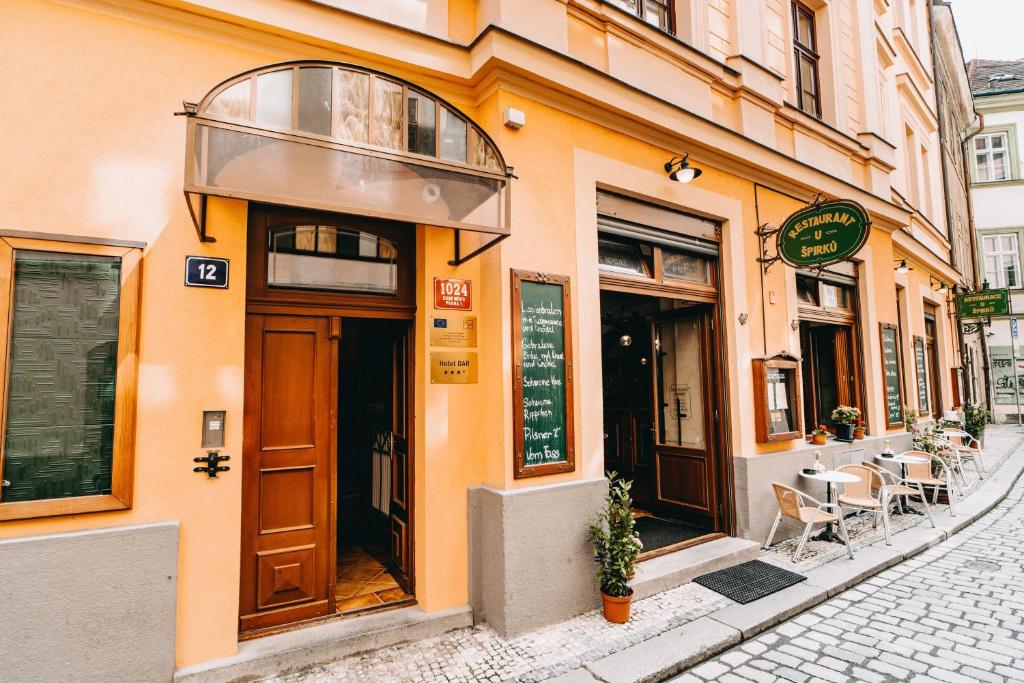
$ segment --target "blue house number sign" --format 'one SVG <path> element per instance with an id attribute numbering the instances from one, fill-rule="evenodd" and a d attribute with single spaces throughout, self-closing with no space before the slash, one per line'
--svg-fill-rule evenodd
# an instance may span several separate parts
<path id="1" fill-rule="evenodd" d="M 185 286 L 220 288 L 228 288 L 229 259 L 192 256 L 186 256 Z"/>

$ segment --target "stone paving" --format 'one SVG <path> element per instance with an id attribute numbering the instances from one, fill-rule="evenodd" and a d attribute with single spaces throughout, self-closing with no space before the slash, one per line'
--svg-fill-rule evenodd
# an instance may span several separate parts
<path id="1" fill-rule="evenodd" d="M 1014 580 L 1021 584 L 1024 546 L 1016 546 L 1012 530 L 1023 532 L 1024 507 L 1015 519 L 990 523 L 1007 515 L 1008 501 L 945 544 L 881 574 L 785 624 L 691 670 L 680 681 L 850 680 L 879 681 L 926 675 L 938 680 L 1003 680 L 1012 676 L 997 667 L 1021 668 L 1015 680 L 1024 681 L 1024 589 L 1009 586 Z M 634 602 L 631 622 L 615 626 L 605 621 L 599 610 L 506 641 L 486 625 L 460 630 L 429 639 L 347 657 L 331 663 L 270 680 L 280 683 L 431 681 L 539 681 L 564 674 L 733 604 L 732 600 L 692 583 Z M 761 559 L 802 572 L 846 554 L 839 544 L 809 542 L 798 566 L 789 561 L 793 550 L 784 541 Z M 1017 427 L 990 428 L 986 436 L 986 464 L 992 472 L 1024 438 Z M 963 567 L 976 546 L 998 556 L 1013 547 L 1013 565 L 1004 557 L 993 572 Z M 864 519 L 855 523 L 854 549 L 878 540 L 883 532 Z M 894 517 L 894 532 L 927 521 L 921 516 Z M 1020 502 L 1024 487 L 1022 482 L 1007 499 Z M 974 538 L 982 524 L 991 536 Z M 974 677 L 967 669 L 989 674 L 992 678 Z M 1002 609 L 982 613 L 1002 601 Z M 897 608 L 887 607 L 895 598 Z"/>
<path id="2" fill-rule="evenodd" d="M 884 681 L 942 681 L 952 683 L 982 681 L 1024 681 L 1024 478 L 995 509 L 949 540 L 879 574 L 808 611 L 670 680 L 675 683 L 792 681 L 798 683 L 812 681 L 880 683 Z"/>

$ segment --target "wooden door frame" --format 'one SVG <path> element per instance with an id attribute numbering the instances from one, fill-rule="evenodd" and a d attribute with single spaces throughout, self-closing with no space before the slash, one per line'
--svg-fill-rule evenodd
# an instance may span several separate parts
<path id="1" fill-rule="evenodd" d="M 405 320 L 405 333 L 408 339 L 406 358 L 406 427 L 408 452 L 406 470 L 408 486 L 409 584 L 411 599 L 395 604 L 404 606 L 415 602 L 416 524 L 416 426 L 415 421 L 416 369 L 416 315 L 415 294 L 418 283 L 416 279 L 417 237 L 414 226 L 362 217 L 249 203 L 247 228 L 247 259 L 249 267 L 246 285 L 246 315 L 290 315 L 328 318 L 329 337 L 336 345 L 331 364 L 331 450 L 328 501 L 330 557 L 329 611 L 326 615 L 273 627 L 242 632 L 239 621 L 239 640 L 246 640 L 351 615 L 337 614 L 334 592 L 337 570 L 337 500 L 339 356 L 344 330 L 344 318 Z M 289 222 L 298 224 L 351 225 L 373 231 L 381 228 L 388 233 L 405 227 L 412 232 L 399 240 L 399 294 L 395 297 L 376 297 L 372 295 L 300 290 L 285 290 L 269 293 L 265 285 L 267 248 L 265 238 L 267 229 Z M 242 467 L 242 491 L 245 496 L 248 475 Z M 246 377 L 243 386 L 243 397 L 250 391 L 250 378 Z M 243 434 L 250 417 L 243 409 Z M 380 609 L 388 609 L 392 605 L 382 605 Z"/>
<path id="2" fill-rule="evenodd" d="M 713 384 L 721 387 L 706 406 L 712 417 L 713 429 L 707 430 L 708 441 L 715 440 L 717 447 L 717 455 L 714 459 L 717 471 L 716 492 L 721 508 L 719 530 L 698 539 L 674 545 L 643 555 L 643 560 L 726 535 L 735 535 L 735 492 L 730 425 L 729 400 L 729 387 L 725 379 L 728 375 L 728 353 L 724 343 L 724 307 L 719 296 L 682 290 L 672 292 L 654 291 L 647 285 L 629 282 L 626 278 L 611 276 L 601 273 L 599 279 L 599 290 L 637 295 L 646 297 L 685 300 L 697 305 L 710 305 L 712 309 L 706 314 L 710 324 L 710 343 L 708 351 L 711 355 L 711 365 L 720 381 L 704 383 L 709 391 Z M 721 271 L 717 258 L 709 260 L 712 282 L 719 288 Z M 656 398 L 652 395 L 652 413 L 656 405 Z M 652 393 L 657 390 L 652 379 Z"/>

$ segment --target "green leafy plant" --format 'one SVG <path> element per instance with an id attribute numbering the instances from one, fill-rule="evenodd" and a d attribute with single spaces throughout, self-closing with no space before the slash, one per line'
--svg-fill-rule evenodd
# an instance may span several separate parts
<path id="1" fill-rule="evenodd" d="M 635 523 L 632 513 L 632 500 L 629 494 L 632 482 L 617 478 L 616 472 L 607 472 L 608 490 L 605 506 L 589 526 L 589 539 L 593 547 L 595 561 L 597 565 L 597 576 L 602 593 L 612 597 L 627 597 L 633 593 L 628 583 L 634 576 L 636 560 L 642 548 L 639 536 L 634 529 Z"/>
<path id="2" fill-rule="evenodd" d="M 964 411 L 965 424 L 963 429 L 981 442 L 985 429 L 990 419 L 991 415 L 989 411 L 982 406 L 968 402 L 965 404 Z"/>
<path id="3" fill-rule="evenodd" d="M 825 425 L 819 425 L 816 429 L 812 430 L 811 434 L 817 436 L 827 436 L 831 434 Z"/>
<path id="4" fill-rule="evenodd" d="M 904 422 L 906 430 L 912 432 L 914 429 L 918 415 L 919 415 L 917 410 L 909 406 L 904 406 Z"/>
<path id="5" fill-rule="evenodd" d="M 834 423 L 850 425 L 856 425 L 861 416 L 861 412 L 859 408 L 851 406 L 839 405 L 832 411 L 831 418 Z"/>

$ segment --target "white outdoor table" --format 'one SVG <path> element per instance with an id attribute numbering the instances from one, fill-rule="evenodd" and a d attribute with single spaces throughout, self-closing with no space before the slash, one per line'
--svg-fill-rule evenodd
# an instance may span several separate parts
<path id="1" fill-rule="evenodd" d="M 901 479 L 906 479 L 906 464 L 925 464 L 930 460 L 919 456 L 900 454 L 895 454 L 888 457 L 882 454 L 876 454 L 875 459 L 880 462 L 894 462 L 900 464 Z M 903 514 L 907 513 L 919 515 L 925 514 L 909 505 L 909 496 L 903 496 L 901 503 Z M 898 510 L 893 514 L 901 514 Z"/>
<path id="2" fill-rule="evenodd" d="M 860 477 L 848 473 L 831 470 L 827 470 L 824 472 L 806 473 L 802 469 L 799 474 L 804 478 L 818 481 L 822 481 L 826 483 L 827 496 L 827 502 L 832 505 L 835 499 L 834 492 L 834 485 L 837 483 L 852 483 L 860 481 Z M 814 539 L 824 541 L 829 541 L 844 544 L 840 537 L 834 533 L 834 528 L 832 523 L 828 521 L 823 531 L 818 534 Z M 842 514 L 841 508 L 838 514 Z"/>

